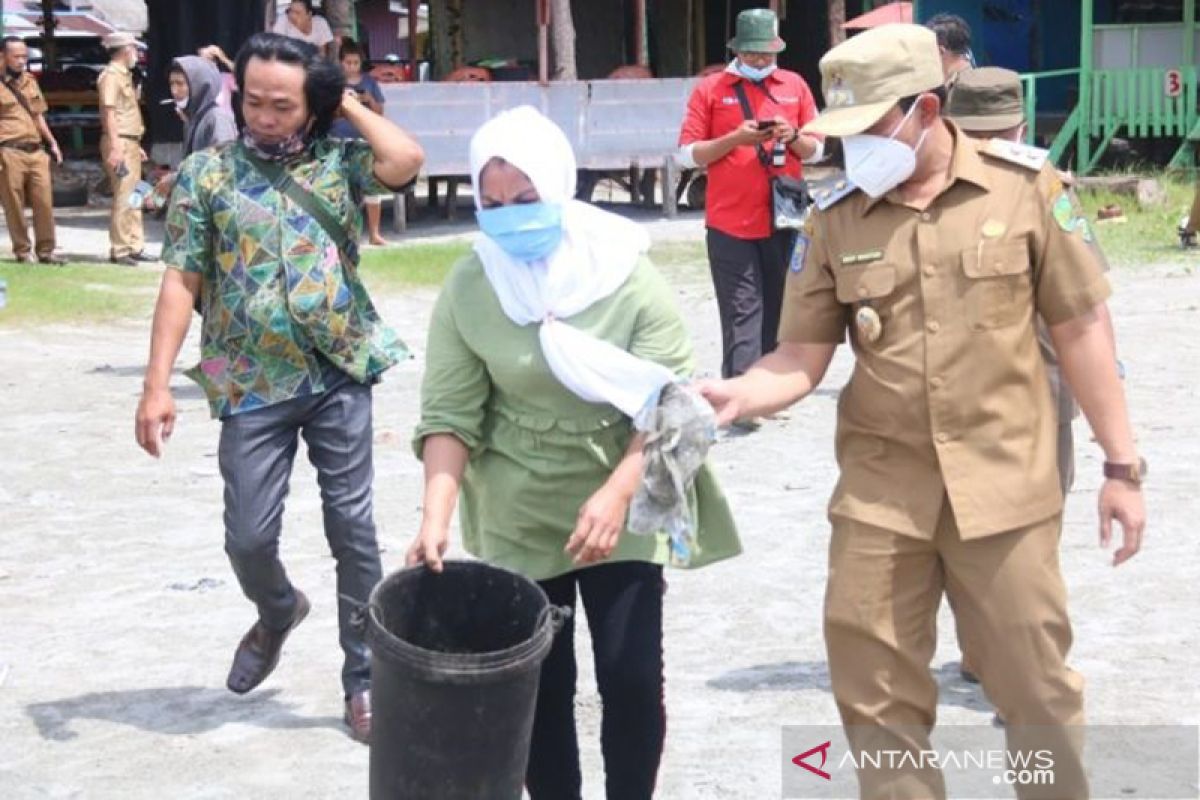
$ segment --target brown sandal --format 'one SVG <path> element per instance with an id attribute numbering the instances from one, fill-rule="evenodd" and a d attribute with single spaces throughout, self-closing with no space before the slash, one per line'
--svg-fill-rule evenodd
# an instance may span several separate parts
<path id="1" fill-rule="evenodd" d="M 254 623 L 238 645 L 227 680 L 227 689 L 238 694 L 245 694 L 261 684 L 277 666 L 283 645 L 290 632 L 303 621 L 310 611 L 310 604 L 305 595 L 297 589 L 296 593 L 297 601 L 292 620 L 283 631 L 272 631 L 266 628 L 260 620 Z"/>

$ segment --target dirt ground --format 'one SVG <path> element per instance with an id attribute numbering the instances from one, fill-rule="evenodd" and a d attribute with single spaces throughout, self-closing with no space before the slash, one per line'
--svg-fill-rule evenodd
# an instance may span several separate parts
<path id="1" fill-rule="evenodd" d="M 232 649 L 252 617 L 222 554 L 221 485 L 216 462 L 217 424 L 209 420 L 199 391 L 179 374 L 174 383 L 182 417 L 164 460 L 153 461 L 135 448 L 131 424 L 147 348 L 148 319 L 103 326 L 0 331 L 0 798 L 332 798 L 366 796 L 367 754 L 342 730 L 333 566 L 323 539 L 313 470 L 299 457 L 286 515 L 283 554 L 292 576 L 313 601 L 313 614 L 289 641 L 278 671 L 254 693 L 238 698 L 222 688 Z M 821 635 L 821 609 L 828 531 L 824 509 L 836 476 L 832 440 L 837 392 L 849 373 L 850 357 L 843 347 L 823 387 L 790 415 L 752 436 L 721 442 L 712 455 L 739 519 L 746 550 L 742 557 L 701 571 L 671 573 L 666 628 L 668 735 L 658 795 L 691 800 L 780 796 L 780 725 L 836 723 Z M 1200 723 L 1200 645 L 1197 591 L 1200 554 L 1194 527 L 1200 446 L 1196 409 L 1200 363 L 1192 348 L 1200 328 L 1200 279 L 1177 266 L 1116 270 L 1113 307 L 1141 451 L 1153 466 L 1145 492 L 1151 515 L 1145 552 L 1115 571 L 1096 543 L 1095 497 L 1101 458 L 1082 421 L 1077 424 L 1079 480 L 1069 499 L 1062 547 L 1076 634 L 1072 662 L 1088 679 L 1088 718 L 1095 723 Z M 420 357 L 391 371 L 376 393 L 376 513 L 386 569 L 396 569 L 419 519 L 420 475 L 407 443 L 416 415 Z M 940 722 L 986 724 L 991 713 L 979 690 L 961 681 L 950 619 L 944 609 L 933 670 L 941 686 Z M 719 365 L 717 314 L 704 265 L 671 268 L 704 368 Z M 581 625 L 579 709 L 587 798 L 603 797 L 603 774 L 598 745 L 598 703 Z M 420 354 L 433 292 L 380 297 L 383 314 Z M 655 228 L 657 236 L 698 236 L 695 218 Z M 198 352 L 193 330 L 180 365 L 190 365 Z"/>

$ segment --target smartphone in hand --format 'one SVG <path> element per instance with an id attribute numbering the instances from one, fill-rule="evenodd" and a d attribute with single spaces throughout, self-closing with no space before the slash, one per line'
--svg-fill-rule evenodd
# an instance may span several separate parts
<path id="1" fill-rule="evenodd" d="M 756 128 L 761 131 L 773 129 L 778 124 L 776 120 L 756 120 Z"/>

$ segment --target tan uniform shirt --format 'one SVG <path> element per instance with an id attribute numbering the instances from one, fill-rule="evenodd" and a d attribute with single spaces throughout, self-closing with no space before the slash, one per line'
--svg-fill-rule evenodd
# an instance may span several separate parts
<path id="1" fill-rule="evenodd" d="M 123 65 L 110 63 L 101 73 L 98 82 L 99 101 L 101 108 L 113 107 L 115 111 L 116 133 L 127 138 L 131 136 L 140 138 L 144 132 L 144 126 L 131 71 Z"/>
<path id="2" fill-rule="evenodd" d="M 17 81 L 4 80 L 5 86 L 0 87 L 0 142 L 40 143 L 42 137 L 31 116 L 22 106 L 14 94 L 13 89 L 24 96 L 31 111 L 35 114 L 45 114 L 47 105 L 35 78 L 26 71 Z"/>
<path id="3" fill-rule="evenodd" d="M 971 140 L 952 125 L 955 139 L 949 184 L 923 213 L 905 205 L 896 192 L 874 201 L 859 191 L 815 216 L 799 246 L 806 248 L 800 272 L 789 274 L 779 336 L 780 342 L 841 343 L 849 326 L 856 368 L 840 399 L 836 449 L 842 473 L 829 512 L 926 540 L 933 536 L 946 494 L 965 540 L 987 536 L 1044 520 L 1063 507 L 1056 464 L 1057 416 L 1035 333 L 1035 314 L 1054 326 L 1092 309 L 1111 293 L 1087 228 L 1050 165 L 1035 169 L 985 154 L 987 142 Z M 878 340 L 869 343 L 852 322 L 857 308 L 870 306 L 883 324 Z"/>

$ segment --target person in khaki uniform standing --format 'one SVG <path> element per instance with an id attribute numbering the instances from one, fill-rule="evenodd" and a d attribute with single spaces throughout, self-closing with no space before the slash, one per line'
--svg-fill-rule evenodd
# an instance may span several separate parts
<path id="1" fill-rule="evenodd" d="M 147 157 L 140 144 L 144 126 L 131 70 L 137 59 L 137 44 L 132 34 L 117 32 L 104 37 L 104 45 L 110 54 L 110 63 L 102 72 L 98 81 L 100 112 L 103 133 L 100 146 L 107 176 L 113 189 L 113 202 L 110 226 L 110 262 L 134 267 L 139 261 L 156 261 L 144 252 L 144 238 L 141 208 L 130 208 L 130 197 L 142 176 L 142 163 Z"/>
<path id="2" fill-rule="evenodd" d="M 981 67 L 960 72 L 946 107 L 946 117 L 960 126 L 967 137 L 998 140 L 995 147 L 1008 150 L 1019 157 L 1048 158 L 1048 151 L 1023 146 L 1026 128 L 1021 80 L 1017 72 L 997 67 Z M 1061 368 L 1048 330 L 1043 321 L 1039 320 L 1037 330 L 1039 348 L 1045 360 L 1058 415 L 1057 460 L 1061 487 L 1064 495 L 1069 492 L 1073 484 L 1075 472 L 1072 420 L 1079 416 L 1079 407 L 1062 377 Z M 1106 305 L 1096 308 L 1111 339 L 1115 339 Z M 1092 239 L 1091 244 L 1097 261 L 1104 270 L 1108 271 L 1108 263 L 1096 241 Z M 1069 184 L 1069 177 L 1058 173 L 1064 184 Z M 1073 205 L 1077 199 L 1070 192 Z"/>
<path id="3" fill-rule="evenodd" d="M 52 200 L 52 187 L 48 149 L 58 163 L 62 162 L 61 151 L 44 118 L 48 106 L 35 78 L 27 72 L 28 48 L 20 38 L 10 36 L 3 39 L 5 72 L 0 90 L 0 204 L 3 208 L 16 262 L 32 262 L 31 250 L 35 250 L 38 261 L 44 264 L 61 264 L 65 261 L 54 253 L 56 245 Z M 33 212 L 35 241 L 31 245 L 24 211 L 27 202 Z"/>
<path id="4" fill-rule="evenodd" d="M 1066 376 L 1107 458 L 1099 501 L 1100 543 L 1109 546 L 1115 519 L 1124 531 L 1114 565 L 1138 553 L 1146 520 L 1140 485 L 1145 468 L 1136 451 L 1109 335 L 1099 312 L 1110 292 L 1085 220 L 1077 216 L 1054 168 L 1026 154 L 971 139 L 941 115 L 945 89 L 935 36 L 920 25 L 890 25 L 862 33 L 827 53 L 820 61 L 827 107 L 808 130 L 843 140 L 848 178 L 858 189 L 815 213 L 800 241 L 801 269 L 789 275 L 780 330 L 780 347 L 739 378 L 701 385 L 722 422 L 785 408 L 815 390 L 848 329 L 857 364 L 840 400 L 836 445 L 841 474 L 828 511 L 832 525 L 824 629 L 834 696 L 853 749 L 927 751 L 936 714 L 937 686 L 929 670 L 936 643 L 935 617 L 943 592 L 953 601 L 960 638 L 977 658 L 983 687 L 1005 721 L 1009 750 L 1051 749 L 1054 757 L 1054 799 L 1087 795 L 1078 725 L 1084 723 L 1082 678 L 1065 665 L 1072 635 L 1058 559 L 1062 498 L 1055 462 L 1057 418 L 1034 327 L 1037 315 L 1045 319 Z M 861 796 L 928 800 L 946 796 L 941 772 L 916 757 L 858 770 Z M 1019 797 L 1038 797 L 1036 787 L 1022 787 Z"/>
<path id="5" fill-rule="evenodd" d="M 958 124 L 969 138 L 998 140 L 994 148 L 1006 149 L 1018 157 L 1048 158 L 1047 151 L 1024 147 L 1026 127 L 1021 79 L 1016 72 L 998 67 L 983 67 L 959 72 L 946 106 L 946 117 Z M 1065 496 L 1073 487 L 1075 472 L 1073 422 L 1079 415 L 1079 407 L 1064 380 L 1056 351 L 1046 324 L 1040 317 L 1037 322 L 1038 347 L 1045 362 L 1057 416 L 1057 462 L 1060 485 Z M 968 654 L 964 654 L 961 666 L 962 677 L 971 682 L 978 682 L 977 671 Z M 1111 340 L 1115 340 L 1106 304 L 1096 308 Z M 1091 241 L 1097 261 L 1106 272 L 1108 263 L 1097 242 Z M 1058 173 L 1066 186 L 1070 184 L 1069 176 Z M 1072 191 L 1072 204 L 1077 201 Z"/>

